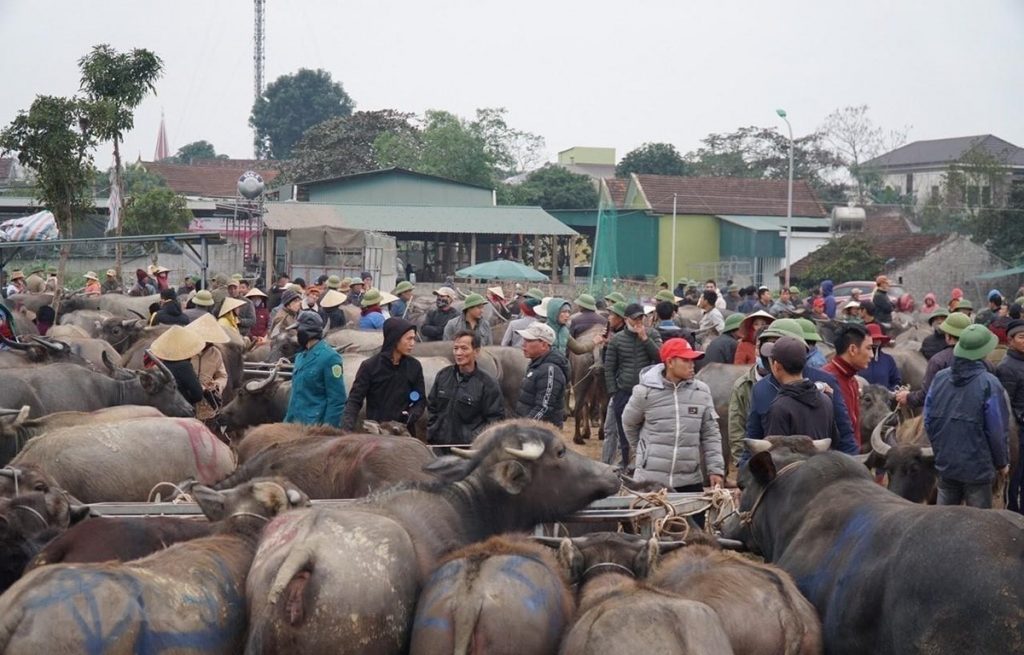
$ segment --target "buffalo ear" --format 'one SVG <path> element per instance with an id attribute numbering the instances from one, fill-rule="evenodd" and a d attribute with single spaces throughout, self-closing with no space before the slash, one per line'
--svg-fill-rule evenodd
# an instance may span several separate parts
<path id="1" fill-rule="evenodd" d="M 652 574 L 656 567 L 661 553 L 661 546 L 657 538 L 654 537 L 645 542 L 643 546 L 634 559 L 633 569 L 638 579 L 642 579 L 647 577 Z"/>
<path id="2" fill-rule="evenodd" d="M 467 460 L 456 456 L 448 455 L 439 458 L 423 466 L 423 470 L 434 475 L 444 482 L 456 482 L 461 480 L 468 476 L 471 471 L 475 468 L 475 463 L 471 460 Z"/>
<path id="3" fill-rule="evenodd" d="M 529 470 L 518 461 L 514 460 L 504 460 L 495 465 L 490 474 L 491 478 L 503 489 L 510 495 L 517 495 L 523 491 L 529 483 L 532 477 Z"/>
<path id="4" fill-rule="evenodd" d="M 579 582 L 584 570 L 584 559 L 582 553 L 570 538 L 563 538 L 558 548 L 557 560 L 566 572 L 570 580 L 575 582 Z"/>
<path id="5" fill-rule="evenodd" d="M 215 490 L 204 485 L 194 485 L 190 491 L 202 511 L 210 522 L 216 522 L 222 520 L 226 512 L 226 506 L 227 496 L 222 492 Z"/>
<path id="6" fill-rule="evenodd" d="M 759 452 L 750 459 L 748 466 L 748 470 L 754 478 L 760 485 L 765 486 L 773 480 L 777 474 L 776 468 L 770 452 Z"/>
<path id="7" fill-rule="evenodd" d="M 71 505 L 69 509 L 69 526 L 74 525 L 91 516 L 91 507 L 84 505 Z"/>

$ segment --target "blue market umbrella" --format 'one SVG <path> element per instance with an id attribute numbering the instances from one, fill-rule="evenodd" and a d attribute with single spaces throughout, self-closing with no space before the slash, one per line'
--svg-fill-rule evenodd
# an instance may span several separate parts
<path id="1" fill-rule="evenodd" d="M 456 276 L 463 278 L 473 278 L 495 280 L 530 281 L 549 281 L 548 276 L 524 264 L 509 260 L 497 260 L 481 263 L 456 271 Z"/>

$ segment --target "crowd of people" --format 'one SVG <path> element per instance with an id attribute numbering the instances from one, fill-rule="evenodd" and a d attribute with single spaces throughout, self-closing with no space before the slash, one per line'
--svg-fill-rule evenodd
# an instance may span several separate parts
<path id="1" fill-rule="evenodd" d="M 960 289 L 953 289 L 945 306 L 930 292 L 919 309 L 906 294 L 893 298 L 889 279 L 880 275 L 871 290 L 853 289 L 848 300 L 837 303 L 832 282 L 825 280 L 805 297 L 795 285 L 774 294 L 766 287 L 728 285 L 723 293 L 714 281 L 681 280 L 672 292 L 665 283 L 647 304 L 632 302 L 616 291 L 599 299 L 583 293 L 572 301 L 519 287 L 508 302 L 501 286 L 461 296 L 449 285 L 433 291 L 434 303 L 418 324 L 408 321 L 415 286 L 403 280 L 389 294 L 375 288 L 369 272 L 352 279 L 325 275 L 312 284 L 282 275 L 266 293 L 241 275 L 216 275 L 206 290 L 192 276 L 173 286 L 164 267 L 137 270 L 134 284 L 125 290 L 111 269 L 102 284 L 93 272 L 86 273 L 84 294 L 159 295 L 147 323 L 173 326 L 152 343 L 150 354 L 169 369 L 186 399 L 218 406 L 227 378 L 217 345 L 231 339 L 263 340 L 294 329 L 299 346 L 286 421 L 354 428 L 361 414 L 377 423 L 396 422 L 411 430 L 424 417 L 428 441 L 437 444 L 467 444 L 486 426 L 511 414 L 563 426 L 570 386 L 569 355 L 594 352 L 609 399 L 602 459 L 631 471 L 639 481 L 655 481 L 675 491 L 690 491 L 701 483 L 701 460 L 712 483 L 722 483 L 727 475 L 717 414 L 709 389 L 695 374 L 712 362 L 750 367 L 733 385 L 727 420 L 731 460 L 742 463 L 747 456 L 744 439 L 779 434 L 802 434 L 831 441 L 832 448 L 851 454 L 862 452 L 859 378 L 890 390 L 897 405 L 923 413 L 925 429 L 935 452 L 940 503 L 991 506 L 991 478 L 1007 474 L 1006 446 L 1010 418 L 1024 420 L 1024 296 L 1009 303 L 997 289 L 987 295 L 987 306 L 976 312 Z M 928 363 L 921 389 L 904 388 L 896 361 L 890 353 L 893 314 L 912 311 L 932 329 L 919 348 Z M 519 346 L 529 362 L 514 409 L 506 410 L 498 381 L 476 364 L 483 345 Z M 382 351 L 361 364 L 346 394 L 342 358 L 325 340 L 325 331 L 347 326 L 355 315 L 356 328 L 382 332 Z M 421 365 L 412 355 L 417 341 L 450 341 L 454 364 L 438 373 L 427 395 Z M 26 275 L 14 270 L 4 294 L 41 293 L 56 285 L 55 269 L 42 267 Z M 0 311 L 0 333 L 13 339 L 9 310 Z M 696 329 L 679 315 L 687 305 L 697 307 Z M 495 311 L 506 324 L 499 341 L 491 319 Z M 828 360 L 820 345 L 826 328 L 834 354 Z"/>

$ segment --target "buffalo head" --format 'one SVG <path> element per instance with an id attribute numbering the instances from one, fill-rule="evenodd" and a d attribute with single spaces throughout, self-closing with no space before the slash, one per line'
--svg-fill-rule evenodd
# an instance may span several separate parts
<path id="1" fill-rule="evenodd" d="M 224 522 L 230 525 L 234 523 L 250 523 L 256 518 L 255 526 L 259 529 L 270 519 L 279 514 L 290 509 L 310 506 L 310 501 L 307 495 L 285 478 L 275 477 L 265 477 L 251 480 L 231 489 L 219 491 L 203 485 L 193 485 L 190 492 L 207 518 L 212 522 Z"/>
<path id="2" fill-rule="evenodd" d="M 490 427 L 478 436 L 470 449 L 452 448 L 452 453 L 427 465 L 425 469 L 447 482 L 457 484 L 474 496 L 470 503 L 480 509 L 488 506 L 491 511 L 480 511 L 480 520 L 485 521 L 488 533 L 527 529 L 538 523 L 557 521 L 595 501 L 617 492 L 620 487 L 619 479 L 611 467 L 569 450 L 549 425 L 536 421 L 519 419 L 501 422 Z"/>
<path id="3" fill-rule="evenodd" d="M 640 579 L 646 578 L 653 573 L 662 554 L 672 551 L 685 545 L 683 541 L 660 541 L 656 538 L 647 538 L 637 535 L 614 532 L 598 532 L 581 537 L 560 539 L 544 538 L 538 539 L 541 543 L 558 549 L 558 560 L 573 583 L 582 584 L 591 577 L 604 573 L 617 573 Z"/>
<path id="4" fill-rule="evenodd" d="M 11 497 L 31 491 L 45 492 L 52 488 L 58 488 L 57 482 L 36 465 L 9 465 L 0 469 L 0 498 Z"/>
<path id="5" fill-rule="evenodd" d="M 882 433 L 890 434 L 897 431 L 888 428 L 883 424 L 879 424 L 872 432 L 871 443 L 874 459 L 879 460 L 887 475 L 888 480 L 887 489 L 914 503 L 925 503 L 933 500 L 936 491 L 937 475 L 934 463 L 934 452 L 932 448 L 914 443 L 901 443 L 893 446 L 888 443 Z"/>
<path id="6" fill-rule="evenodd" d="M 146 323 L 142 318 L 127 319 L 120 317 L 111 317 L 102 322 L 100 338 L 109 342 L 119 353 L 124 354 L 139 338 Z"/>
<path id="7" fill-rule="evenodd" d="M 278 369 L 274 368 L 268 377 L 262 380 L 251 380 L 239 388 L 232 400 L 221 408 L 216 416 L 218 424 L 229 430 L 236 430 L 251 426 L 279 422 L 283 419 L 290 390 L 290 382 L 279 380 Z"/>
<path id="8" fill-rule="evenodd" d="M 89 507 L 73 501 L 71 497 L 61 488 L 53 486 L 44 490 L 34 491 L 27 491 L 15 497 L 0 499 L 0 513 L 8 527 L 24 535 L 36 534 L 50 528 L 66 528 L 89 516 Z"/>

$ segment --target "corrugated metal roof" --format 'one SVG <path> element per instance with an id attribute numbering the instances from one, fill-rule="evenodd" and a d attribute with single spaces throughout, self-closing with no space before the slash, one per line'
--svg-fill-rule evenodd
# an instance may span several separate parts
<path id="1" fill-rule="evenodd" d="M 751 216 L 717 215 L 717 218 L 732 224 L 754 231 L 778 231 L 786 229 L 787 221 L 786 217 L 766 216 Z M 830 226 L 829 219 L 800 217 L 795 216 L 788 221 L 793 228 L 815 228 L 828 230 Z"/>
<path id="2" fill-rule="evenodd" d="M 578 233 L 538 207 L 520 206 L 446 207 L 411 205 L 395 205 L 391 206 L 331 204 L 300 202 L 266 202 L 265 226 L 275 230 L 286 230 L 305 227 L 332 226 L 371 230 L 388 233 L 407 233 L 416 232 L 545 235 L 574 235 Z"/>
<path id="3" fill-rule="evenodd" d="M 863 168 L 879 168 L 947 165 L 958 161 L 969 152 L 976 149 L 993 156 L 1011 166 L 1024 166 L 1024 149 L 991 134 L 917 141 L 902 146 L 862 164 Z"/>

